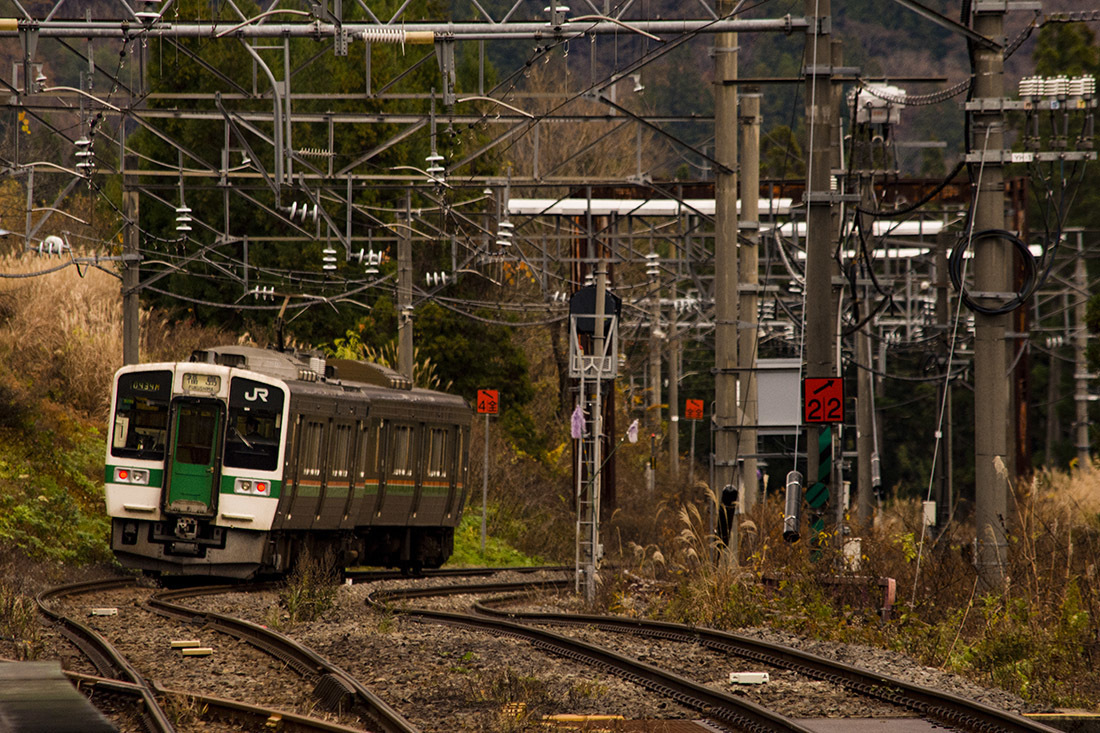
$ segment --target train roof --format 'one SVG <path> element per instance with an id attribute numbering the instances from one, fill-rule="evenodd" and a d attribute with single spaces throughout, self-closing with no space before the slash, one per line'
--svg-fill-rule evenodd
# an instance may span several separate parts
<path id="1" fill-rule="evenodd" d="M 461 397 L 442 392 L 413 387 L 411 380 L 389 367 L 368 361 L 343 359 L 326 359 L 322 352 L 311 350 L 276 350 L 247 346 L 229 345 L 197 350 L 192 353 L 190 362 L 209 363 L 248 370 L 283 380 L 294 392 L 315 394 L 359 392 L 374 398 L 385 397 L 391 401 L 434 402 L 443 405 L 469 407 Z"/>

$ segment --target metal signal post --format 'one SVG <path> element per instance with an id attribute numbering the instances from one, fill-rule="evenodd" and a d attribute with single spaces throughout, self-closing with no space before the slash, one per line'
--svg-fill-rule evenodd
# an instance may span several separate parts
<path id="1" fill-rule="evenodd" d="M 499 414 L 499 394 L 497 390 L 479 389 L 476 402 L 477 412 L 485 415 L 485 430 L 484 434 L 485 448 L 483 474 L 482 510 L 480 532 L 481 552 L 484 557 L 486 551 L 487 523 L 487 500 L 489 456 L 489 421 L 490 415 Z"/>
<path id="2" fill-rule="evenodd" d="M 569 377 L 579 380 L 578 396 L 571 427 L 571 436 L 577 441 L 575 472 L 577 518 L 576 531 L 576 588 L 579 593 L 583 589 L 587 601 L 595 598 L 598 565 L 602 554 L 599 536 L 599 518 L 603 467 L 603 383 L 616 379 L 618 364 L 618 324 L 620 299 L 607 291 L 606 261 L 601 257 L 597 270 L 596 285 L 577 291 L 570 300 L 570 336 Z M 591 422 L 585 420 L 585 414 L 591 415 Z"/>

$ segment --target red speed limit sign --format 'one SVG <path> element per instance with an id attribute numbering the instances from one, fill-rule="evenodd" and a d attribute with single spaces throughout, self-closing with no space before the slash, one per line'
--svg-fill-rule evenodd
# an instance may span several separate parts
<path id="1" fill-rule="evenodd" d="M 498 390 L 479 389 L 477 395 L 477 412 L 480 414 L 498 414 L 499 407 Z"/>
<path id="2" fill-rule="evenodd" d="M 702 399 L 687 399 L 685 403 L 685 417 L 689 420 L 702 420 L 704 411 L 704 403 Z"/>
<path id="3" fill-rule="evenodd" d="M 831 423 L 844 421 L 844 395 L 843 380 L 839 378 L 804 378 L 803 383 L 803 419 L 805 423 Z"/>

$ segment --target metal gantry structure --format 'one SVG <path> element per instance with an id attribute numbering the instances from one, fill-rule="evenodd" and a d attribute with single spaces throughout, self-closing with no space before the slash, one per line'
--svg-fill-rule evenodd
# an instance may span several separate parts
<path id="1" fill-rule="evenodd" d="M 735 488 L 740 510 L 750 509 L 759 494 L 757 466 L 780 462 L 758 450 L 757 359 L 777 355 L 802 358 L 804 376 L 841 376 L 846 366 L 859 372 L 859 512 L 867 519 L 876 445 L 873 403 L 889 344 L 945 333 L 954 302 L 948 291 L 940 232 L 973 209 L 982 229 L 1002 229 L 1004 201 L 987 186 L 1006 162 L 998 136 L 1006 107 L 1004 88 L 976 83 L 970 152 L 984 179 L 975 201 L 927 197 L 936 209 L 903 206 L 924 196 L 870 156 L 866 165 L 851 170 L 840 154 L 842 87 L 861 81 L 832 40 L 829 0 L 805 0 L 802 17 L 742 19 L 743 4 L 725 0 L 675 4 L 680 17 L 648 18 L 644 4 L 584 1 L 573 6 L 517 1 L 496 11 L 493 3 L 453 3 L 452 18 L 422 23 L 407 15 L 408 2 L 383 17 L 366 2 L 277 5 L 251 16 L 228 3 L 223 18 L 181 19 L 179 3 L 142 1 L 73 12 L 61 1 L 42 15 L 0 19 L 0 39 L 12 61 L 11 80 L 1 79 L 13 123 L 1 175 L 23 181 L 27 202 L 23 235 L 28 250 L 40 247 L 48 235 L 82 236 L 53 214 L 78 192 L 109 201 L 123 222 L 103 256 L 122 260 L 127 361 L 137 361 L 137 297 L 199 267 L 239 288 L 236 302 L 207 304 L 284 312 L 318 306 L 359 307 L 370 292 L 392 292 L 398 307 L 401 370 L 411 370 L 413 308 L 430 299 L 464 313 L 489 303 L 468 303 L 447 293 L 457 278 L 524 279 L 493 304 L 521 325 L 565 322 L 567 297 L 602 272 L 624 305 L 616 326 L 620 343 L 644 342 L 652 430 L 661 430 L 662 355 L 667 360 L 670 457 L 678 463 L 680 354 L 685 341 L 704 340 L 714 348 L 711 489 Z M 759 198 L 759 91 L 737 79 L 738 36 L 752 33 L 791 34 L 806 42 L 803 69 L 809 137 L 807 179 Z M 681 116 L 653 114 L 638 102 L 645 74 L 660 73 L 670 56 L 695 47 L 714 56 L 715 111 Z M 987 427 L 1007 423 L 1007 394 L 982 392 L 979 433 L 979 527 L 1003 513 L 994 457 L 1007 457 L 1007 437 Z M 977 315 L 976 383 L 1003 391 L 1008 344 L 1004 315 Z M 991 67 L 977 78 L 996 78 L 1006 3 L 978 2 L 975 27 L 964 34 Z M 1003 242 L 988 238 L 975 244 L 978 298 L 1010 291 Z M 264 260 L 267 248 L 286 244 L 319 250 L 316 272 L 283 271 Z M 841 475 L 824 476 L 817 428 L 806 431 L 805 475 L 830 483 L 837 507 Z M 430 245 L 451 259 L 449 273 L 413 273 L 411 251 Z M 1003 536 L 979 529 L 979 558 L 994 584 Z M 523 44 L 515 66 L 493 81 L 491 44 Z M 339 67 L 359 82 L 355 90 L 315 91 L 316 75 Z M 181 62 L 194 76 L 194 88 L 169 91 L 150 85 L 151 74 L 166 79 Z M 522 81 L 542 64 L 569 81 L 563 86 L 535 90 Z M 585 497 L 591 522 L 585 562 L 597 563 L 598 495 Z M 587 471 L 598 487 L 601 436 L 592 435 Z M 702 173 L 696 182 L 661 179 L 684 162 Z M 231 69 L 203 58 L 212 47 L 241 60 Z M 584 406 L 603 388 L 601 376 L 579 392 Z M 51 81 L 46 72 L 76 64 L 68 79 Z M 398 150 L 420 150 L 416 159 L 392 163 Z M 614 143 L 618 166 L 599 166 Z M 345 144 L 366 127 L 370 144 Z M 847 287 L 842 265 L 862 268 Z M 1060 296 L 1036 293 L 1039 311 Z M 396 272 L 379 273 L 382 259 L 397 260 Z M 1083 340 L 1079 312 L 1066 321 Z M 410 82 L 418 75 L 431 77 L 434 90 Z M 943 91 L 943 100 L 967 90 L 959 85 Z M 66 59 L 43 59 L 45 47 Z"/>

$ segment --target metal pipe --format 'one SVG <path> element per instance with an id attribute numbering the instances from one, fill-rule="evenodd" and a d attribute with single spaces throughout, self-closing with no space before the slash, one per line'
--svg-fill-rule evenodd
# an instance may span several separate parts
<path id="1" fill-rule="evenodd" d="M 272 86 L 273 102 L 274 126 L 273 144 L 275 157 L 274 174 L 276 185 L 276 203 L 278 204 L 279 194 L 278 187 L 284 184 L 283 173 L 283 155 L 284 151 L 282 129 L 281 97 L 278 84 L 270 69 L 255 50 L 247 43 L 241 43 L 244 47 L 267 76 Z"/>
<path id="2" fill-rule="evenodd" d="M 503 24 L 475 23 L 430 23 L 408 24 L 403 26 L 406 36 L 405 44 L 434 42 L 436 33 L 446 33 L 448 40 L 515 40 L 566 41 L 597 35 L 621 35 L 624 30 L 611 22 L 599 22 L 576 29 L 549 29 L 544 23 L 524 22 Z M 188 23 L 154 23 L 146 27 L 123 21 L 95 21 L 85 22 L 63 21 L 20 21 L 13 27 L 10 19 L 0 19 L 0 37 L 16 37 L 20 31 L 16 28 L 35 29 L 40 37 L 105 38 L 210 38 L 226 30 L 218 24 L 206 22 Z M 786 17 L 778 19 L 748 19 L 713 21 L 702 20 L 660 21 L 631 21 L 637 29 L 658 34 L 710 34 L 736 32 L 774 32 L 791 33 L 809 27 L 805 18 Z M 371 37 L 372 42 L 378 42 L 376 35 L 393 27 L 371 24 L 346 24 L 341 27 L 326 23 L 271 23 L 245 26 L 234 30 L 230 35 L 235 38 L 279 38 L 292 37 L 322 39 L 334 38 L 342 27 L 353 38 Z M 402 43 L 398 37 L 394 37 L 393 43 Z M 431 41 L 425 34 L 433 34 Z"/>

